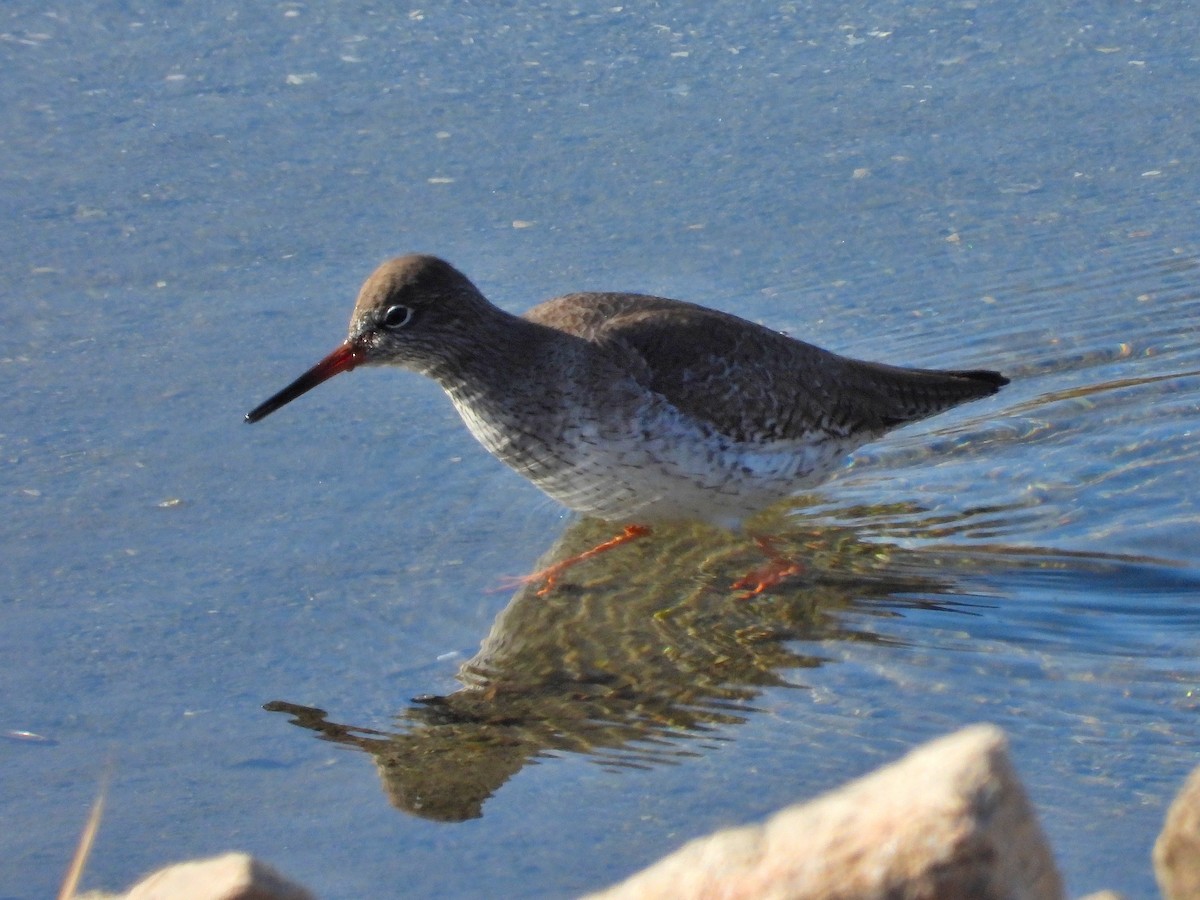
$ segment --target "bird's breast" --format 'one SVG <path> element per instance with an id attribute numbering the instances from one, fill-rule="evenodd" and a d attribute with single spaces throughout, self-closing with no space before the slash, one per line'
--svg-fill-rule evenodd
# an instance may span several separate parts
<path id="1" fill-rule="evenodd" d="M 517 406 L 460 391 L 450 395 L 467 428 L 488 451 L 565 506 L 583 514 L 615 521 L 703 520 L 725 525 L 736 522 L 786 497 L 827 474 L 848 450 L 844 443 L 823 432 L 785 440 L 738 441 L 680 412 L 655 393 L 637 390 L 616 404 L 592 405 L 564 404 L 552 396 L 532 397 Z"/>

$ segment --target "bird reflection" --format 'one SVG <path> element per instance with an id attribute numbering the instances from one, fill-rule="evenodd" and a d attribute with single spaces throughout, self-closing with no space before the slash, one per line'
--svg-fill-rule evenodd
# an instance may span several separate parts
<path id="1" fill-rule="evenodd" d="M 656 527 L 651 534 L 573 567 L 542 597 L 535 583 L 521 588 L 498 616 L 478 653 L 457 674 L 463 688 L 444 696 L 421 696 L 397 716 L 397 731 L 388 733 L 328 721 L 323 710 L 277 701 L 266 705 L 327 740 L 363 749 L 374 757 L 389 800 L 398 808 L 432 820 L 459 821 L 479 817 L 488 798 L 525 765 L 551 754 L 576 751 L 608 766 L 636 768 L 667 764 L 713 747 L 755 711 L 754 701 L 767 686 L 802 686 L 802 671 L 822 664 L 821 641 L 886 641 L 878 633 L 849 626 L 843 613 L 852 608 L 895 616 L 897 604 L 951 605 L 952 580 L 914 559 L 918 552 L 859 540 L 853 530 L 823 525 L 819 530 L 782 532 L 772 539 L 776 550 L 802 561 L 805 573 L 764 594 L 748 598 L 729 586 L 762 559 L 755 540 L 700 526 Z M 538 564 L 542 569 L 611 537 L 611 525 L 587 519 L 574 524 Z"/>

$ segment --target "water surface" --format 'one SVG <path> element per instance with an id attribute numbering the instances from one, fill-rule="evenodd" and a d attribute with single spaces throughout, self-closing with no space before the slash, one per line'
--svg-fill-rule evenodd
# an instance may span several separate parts
<path id="1" fill-rule="evenodd" d="M 977 720 L 1002 725 L 1074 895 L 1105 887 L 1151 897 L 1148 854 L 1167 804 L 1197 759 L 1198 526 L 1195 481 L 1200 390 L 1196 26 L 1189 7 L 1159 2 L 1103 10 L 1060 2 L 1021 13 L 980 4 L 826 6 L 459 6 L 390 12 L 356 4 L 133 8 L 101 2 L 57 12 L 14 2 L 0 16 L 2 315 L 0 652 L 3 898 L 53 892 L 105 769 L 113 766 L 108 808 L 85 883 L 115 889 L 165 861 L 239 848 L 259 854 L 325 896 L 565 896 L 611 883 L 700 833 L 758 818 L 890 761 L 920 742 Z M 671 529 L 586 564 L 546 598 L 499 585 L 604 530 L 570 518 L 475 446 L 434 384 L 372 370 L 339 378 L 252 429 L 240 417 L 340 341 L 357 283 L 383 257 L 410 250 L 443 254 L 510 310 L 576 289 L 639 289 L 714 305 L 848 354 L 913 365 L 1000 368 L 1014 380 L 1000 395 L 904 430 L 856 454 L 828 485 L 798 501 L 773 531 L 805 573 L 748 602 L 729 586 L 759 559 L 749 538 Z"/>

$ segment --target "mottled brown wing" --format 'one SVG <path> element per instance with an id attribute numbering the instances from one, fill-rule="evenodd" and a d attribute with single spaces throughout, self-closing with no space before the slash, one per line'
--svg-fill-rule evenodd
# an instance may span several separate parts
<path id="1" fill-rule="evenodd" d="M 837 435 L 876 434 L 994 392 L 1008 380 L 993 371 L 948 372 L 902 368 L 848 359 L 723 312 L 669 299 L 629 294 L 574 294 L 547 302 L 526 313 L 526 317 L 580 336 L 602 347 L 643 385 L 665 396 L 675 407 L 739 440 L 793 439 L 818 430 Z"/>

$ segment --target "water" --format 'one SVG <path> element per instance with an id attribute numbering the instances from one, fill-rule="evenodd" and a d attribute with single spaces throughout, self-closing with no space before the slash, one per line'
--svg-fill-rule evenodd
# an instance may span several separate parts
<path id="1" fill-rule="evenodd" d="M 981 719 L 1002 725 L 1074 895 L 1103 887 L 1151 897 L 1148 853 L 1172 795 L 1197 761 L 1197 411 L 1200 395 L 1196 140 L 1197 26 L 1185 5 L 994 7 L 657 5 L 457 7 L 391 12 L 361 6 L 137 7 L 99 3 L 56 12 L 11 2 L 0 16 L 2 320 L 0 607 L 3 898 L 53 892 L 106 768 L 113 772 L 107 810 L 85 884 L 117 888 L 163 862 L 237 847 L 259 854 L 329 898 L 376 894 L 565 896 L 614 881 L 692 837 L 818 794 L 934 736 Z M 596 537 L 477 449 L 433 384 L 374 370 L 339 378 L 253 429 L 240 416 L 339 342 L 357 283 L 382 257 L 411 249 L 444 254 L 509 309 L 582 288 L 646 290 L 715 305 L 849 354 L 909 364 L 1002 368 L 1014 381 L 1003 393 L 870 445 L 775 529 L 807 573 L 763 597 L 740 603 L 727 584 L 758 562 L 753 544 L 718 535 L 668 531 L 598 559 L 547 599 L 496 588 L 548 552 Z"/>

